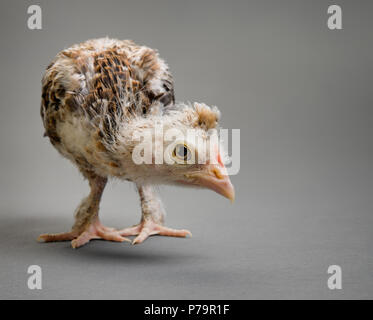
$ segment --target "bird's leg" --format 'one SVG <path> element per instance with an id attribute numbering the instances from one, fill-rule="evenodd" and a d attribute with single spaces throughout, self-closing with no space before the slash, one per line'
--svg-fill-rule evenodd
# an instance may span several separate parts
<path id="1" fill-rule="evenodd" d="M 122 236 L 113 228 L 109 228 L 102 225 L 98 217 L 99 205 L 103 191 L 107 182 L 107 177 L 100 177 L 92 173 L 83 172 L 83 174 L 88 178 L 91 190 L 89 195 L 82 200 L 76 211 L 75 218 L 75 222 L 70 232 L 55 234 L 41 234 L 37 240 L 46 242 L 65 241 L 72 240 L 71 244 L 73 248 L 76 248 L 84 245 L 93 239 L 101 239 L 120 242 L 125 241 L 130 241 L 130 240 Z"/>
<path id="2" fill-rule="evenodd" d="M 191 232 L 187 230 L 179 230 L 168 228 L 163 226 L 164 220 L 164 210 L 161 202 L 151 185 L 144 185 L 138 187 L 141 202 L 142 216 L 140 223 L 132 227 L 124 229 L 120 231 L 120 236 L 138 236 L 134 239 L 133 244 L 137 244 L 141 243 L 149 237 L 149 236 L 154 235 L 181 237 L 192 236 Z"/>

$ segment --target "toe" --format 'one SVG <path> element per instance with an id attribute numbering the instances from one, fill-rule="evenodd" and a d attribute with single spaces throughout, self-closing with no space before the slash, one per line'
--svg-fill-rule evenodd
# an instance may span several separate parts
<path id="1" fill-rule="evenodd" d="M 77 235 L 72 232 L 66 232 L 68 233 L 50 234 L 41 234 L 37 239 L 37 241 L 42 242 L 47 242 L 66 241 L 73 240 L 76 236 Z"/>
<path id="2" fill-rule="evenodd" d="M 122 236 L 135 236 L 139 234 L 141 230 L 141 226 L 140 225 L 136 225 L 136 226 L 131 227 L 120 230 L 119 233 Z"/>
<path id="3" fill-rule="evenodd" d="M 158 234 L 158 231 L 156 231 L 147 226 L 144 226 L 141 231 L 138 235 L 134 240 L 132 243 L 133 244 L 139 244 L 146 240 L 150 235 L 153 235 Z"/>
<path id="4" fill-rule="evenodd" d="M 74 249 L 82 246 L 86 244 L 91 240 L 94 239 L 98 239 L 99 237 L 89 232 L 86 231 L 82 233 L 76 239 L 72 240 L 71 245 Z"/>
<path id="5" fill-rule="evenodd" d="M 192 233 L 188 230 L 183 229 L 181 230 L 174 229 L 165 227 L 163 226 L 159 226 L 159 234 L 163 236 L 183 237 L 188 237 L 186 236 L 192 237 Z"/>
<path id="6" fill-rule="evenodd" d="M 122 242 L 126 241 L 130 242 L 131 241 L 127 238 L 123 237 L 118 233 L 120 232 L 108 232 L 110 233 L 102 232 L 98 232 L 99 237 L 105 240 L 118 242 Z"/>

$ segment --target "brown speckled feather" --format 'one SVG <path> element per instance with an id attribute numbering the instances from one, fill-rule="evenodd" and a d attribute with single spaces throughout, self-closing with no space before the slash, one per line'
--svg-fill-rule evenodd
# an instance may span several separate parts
<path id="1" fill-rule="evenodd" d="M 102 130 L 101 135 L 109 139 L 114 139 L 115 128 L 120 121 L 135 114 L 143 116 L 156 111 L 175 102 L 172 77 L 165 62 L 159 58 L 157 52 L 149 48 L 137 45 L 131 41 L 121 41 L 104 38 L 104 39 L 91 40 L 60 52 L 54 60 L 48 67 L 42 82 L 42 96 L 41 113 L 46 131 L 46 134 L 54 145 L 61 142 L 56 128 L 58 122 L 63 121 L 67 113 L 77 113 L 86 115 L 91 119 L 102 122 Z"/>

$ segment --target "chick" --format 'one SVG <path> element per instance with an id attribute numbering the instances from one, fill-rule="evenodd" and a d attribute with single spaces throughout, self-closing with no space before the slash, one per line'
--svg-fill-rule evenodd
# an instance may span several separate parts
<path id="1" fill-rule="evenodd" d="M 105 38 L 85 42 L 61 51 L 47 68 L 42 81 L 42 92 L 41 115 L 45 130 L 45 134 L 59 153 L 76 165 L 90 185 L 90 194 L 82 200 L 75 213 L 75 222 L 70 232 L 55 234 L 41 234 L 38 239 L 46 242 L 71 240 L 72 247 L 77 248 L 86 244 L 92 239 L 101 239 L 113 241 L 130 241 L 127 236 L 136 236 L 132 244 L 141 243 L 151 235 L 185 237 L 192 234 L 187 230 L 176 230 L 164 226 L 164 210 L 155 189 L 155 185 L 168 184 L 209 188 L 232 200 L 234 196 L 234 189 L 227 174 L 218 143 L 211 135 L 211 130 L 217 127 L 220 114 L 218 110 L 199 103 L 189 104 L 175 103 L 173 79 L 166 64 L 154 50 L 127 40 L 123 41 Z M 117 178 L 135 183 L 140 197 L 142 214 L 140 224 L 120 230 L 103 226 L 98 217 L 100 199 L 109 178 Z M 196 139 L 165 139 L 165 132 L 176 130 L 184 137 L 188 136 L 187 132 L 192 129 L 200 143 L 196 143 Z M 203 157 L 204 161 L 195 161 L 207 154 L 201 146 L 210 146 L 209 150 L 216 150 Z M 141 143 L 146 147 L 139 151 Z M 159 147 L 161 151 L 151 147 L 155 145 Z M 145 158 L 151 161 L 139 161 Z M 157 134 L 160 129 L 164 134 Z"/>

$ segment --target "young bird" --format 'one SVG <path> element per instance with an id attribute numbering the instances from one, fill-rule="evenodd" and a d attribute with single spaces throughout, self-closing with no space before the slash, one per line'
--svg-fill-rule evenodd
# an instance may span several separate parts
<path id="1" fill-rule="evenodd" d="M 185 237 L 192 234 L 187 230 L 176 230 L 164 226 L 164 208 L 153 187 L 159 184 L 174 184 L 209 188 L 230 199 L 234 200 L 234 189 L 227 174 L 217 142 L 211 138 L 211 130 L 217 127 L 220 112 L 203 104 L 175 104 L 173 80 L 166 63 L 159 57 L 156 51 L 127 40 L 123 41 L 104 38 L 84 42 L 61 51 L 47 68 L 42 81 L 42 92 L 41 115 L 45 129 L 45 135 L 59 152 L 74 163 L 89 182 L 90 194 L 82 200 L 75 213 L 75 222 L 70 232 L 57 234 L 41 234 L 38 240 L 47 242 L 71 240 L 73 249 L 82 246 L 92 239 L 101 239 L 113 241 L 130 241 L 126 236 L 137 236 L 132 244 L 141 243 L 151 235 Z M 100 199 L 109 177 L 115 177 L 135 183 L 140 196 L 142 217 L 138 225 L 120 230 L 109 228 L 101 224 L 98 214 Z M 160 127 L 165 132 L 175 129 L 185 135 L 189 129 L 193 129 L 197 138 L 217 152 L 210 153 L 205 159 L 204 163 L 189 160 L 202 158 L 203 148 L 192 139 L 176 140 L 166 140 L 163 135 L 156 134 Z M 161 153 L 155 147 L 138 152 L 139 143 L 145 141 L 145 137 L 150 138 L 145 146 L 156 145 L 161 146 Z M 136 156 L 150 159 L 150 163 L 136 160 Z M 159 153 L 163 157 L 174 161 L 159 161 Z"/>

